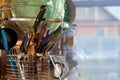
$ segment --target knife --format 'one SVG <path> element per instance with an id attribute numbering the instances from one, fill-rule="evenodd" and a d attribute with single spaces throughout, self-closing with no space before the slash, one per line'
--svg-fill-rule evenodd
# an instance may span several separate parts
<path id="1" fill-rule="evenodd" d="M 39 33 L 37 37 L 36 49 L 38 49 L 38 48 L 41 44 L 43 40 L 45 32 L 46 26 L 47 26 L 47 22 L 44 21 L 42 24 L 42 26 Z"/>
<path id="2" fill-rule="evenodd" d="M 36 33 L 38 25 L 40 24 L 43 19 L 43 17 L 46 11 L 46 5 L 42 5 L 40 9 L 40 11 L 37 16 L 35 22 L 33 26 L 34 28 L 34 32 Z"/>

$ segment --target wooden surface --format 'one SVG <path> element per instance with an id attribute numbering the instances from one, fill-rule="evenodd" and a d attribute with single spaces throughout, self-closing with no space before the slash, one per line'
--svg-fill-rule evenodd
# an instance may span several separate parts
<path id="1" fill-rule="evenodd" d="M 0 73 L 2 80 L 6 80 L 5 77 L 7 73 L 6 72 L 6 64 L 8 64 L 7 57 L 6 53 L 3 51 L 2 50 L 1 61 L 1 72 Z"/>

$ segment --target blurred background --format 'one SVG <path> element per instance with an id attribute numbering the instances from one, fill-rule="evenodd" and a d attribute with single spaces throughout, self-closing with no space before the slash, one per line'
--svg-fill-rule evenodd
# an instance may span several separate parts
<path id="1" fill-rule="evenodd" d="M 77 64 L 71 71 L 69 75 L 67 80 L 120 80 L 120 38 L 120 10 L 119 12 L 120 6 L 120 0 L 72 0 L 76 7 L 76 16 L 74 22 L 74 45 L 73 49 L 74 55 L 73 53 L 73 58 L 77 63 Z"/>

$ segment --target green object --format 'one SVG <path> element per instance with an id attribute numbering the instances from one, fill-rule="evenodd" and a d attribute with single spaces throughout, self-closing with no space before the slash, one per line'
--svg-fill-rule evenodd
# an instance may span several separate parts
<path id="1" fill-rule="evenodd" d="M 40 10 L 40 6 L 42 5 L 46 5 L 48 6 L 47 9 L 46 14 L 45 12 L 44 18 L 60 18 L 64 19 L 65 9 L 64 10 L 65 0 L 13 0 L 12 5 L 13 5 L 12 8 L 13 6 L 12 13 L 13 17 L 22 18 L 33 18 L 37 17 L 38 14 Z M 47 30 L 50 30 L 55 31 L 61 24 L 61 22 L 48 22 Z M 23 27 L 33 27 L 34 22 L 17 22 Z M 40 29 L 40 26 L 39 27 Z"/>
<path id="2" fill-rule="evenodd" d="M 65 22 L 70 22 L 71 18 L 70 20 L 72 12 L 71 11 L 70 5 L 66 2 L 64 6 L 65 10 L 65 14 L 64 19 Z"/>
<path id="3" fill-rule="evenodd" d="M 57 35 L 62 31 L 62 27 L 59 27 L 55 32 L 54 30 L 54 34 Z"/>

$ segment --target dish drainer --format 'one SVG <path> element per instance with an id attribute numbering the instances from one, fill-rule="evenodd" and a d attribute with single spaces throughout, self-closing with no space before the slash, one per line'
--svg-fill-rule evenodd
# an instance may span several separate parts
<path id="1" fill-rule="evenodd" d="M 55 77 L 55 66 L 53 65 L 58 64 L 60 65 L 58 66 L 60 66 L 64 65 L 58 62 L 55 62 L 55 64 L 52 62 L 49 56 L 45 56 L 47 57 L 41 55 L 37 56 L 28 55 L 24 56 L 21 56 L 21 54 L 19 55 L 9 55 L 7 56 L 12 58 L 12 60 L 17 64 L 15 65 L 9 65 L 8 63 L 7 68 L 8 66 L 7 71 L 7 80 L 61 80 L 61 77 L 63 72 L 62 68 L 64 67 L 61 67 L 61 71 L 59 72 L 61 72 L 59 76 L 57 77 Z M 16 71 L 15 68 L 13 71 L 13 68 L 11 70 L 11 66 L 12 67 L 16 67 Z M 36 59 L 38 60 L 35 60 Z M 54 62 L 54 59 L 53 60 Z"/>

